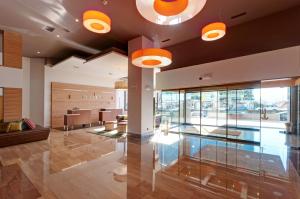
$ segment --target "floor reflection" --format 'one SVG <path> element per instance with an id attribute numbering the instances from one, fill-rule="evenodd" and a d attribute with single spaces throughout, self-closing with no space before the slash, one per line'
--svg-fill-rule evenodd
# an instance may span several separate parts
<path id="1" fill-rule="evenodd" d="M 78 198 L 82 199 L 113 198 L 205 198 L 285 198 L 291 199 L 299 197 L 299 177 L 297 173 L 299 165 L 291 163 L 299 162 L 299 151 L 288 149 L 281 145 L 275 149 L 270 146 L 258 146 L 205 138 L 198 136 L 158 132 L 152 137 L 145 139 L 139 139 L 131 137 L 117 139 L 113 139 L 89 133 L 87 129 L 73 131 L 66 137 L 59 131 L 53 131 L 49 140 L 0 149 L 0 158 L 2 166 L 0 180 L 2 191 L 8 186 L 6 175 L 15 180 L 13 185 L 32 185 L 31 189 L 37 191 L 43 198 L 60 199 Z M 18 191 L 19 196 L 27 191 Z M 20 174 L 25 176 L 20 178 Z"/>
<path id="2" fill-rule="evenodd" d="M 159 172 L 156 173 L 160 180 L 164 181 L 163 185 L 157 180 L 159 190 L 168 183 L 171 185 L 179 180 L 187 186 L 193 187 L 201 192 L 200 195 L 204 192 L 213 193 L 213 196 L 204 196 L 208 198 L 298 198 L 298 193 L 297 188 L 299 185 L 297 172 L 290 160 L 286 160 L 288 154 L 268 153 L 274 150 L 266 150 L 262 147 L 210 139 L 206 139 L 196 136 L 176 134 L 162 135 L 160 136 L 166 136 L 162 140 L 169 136 L 173 140 L 175 135 L 179 136 L 177 143 L 165 143 L 155 142 L 156 152 L 159 156 L 156 166 L 160 167 Z M 178 190 L 185 193 L 187 189 L 181 190 L 180 186 L 169 194 L 174 194 Z M 286 153 L 286 149 L 283 149 L 282 153 Z M 191 194 L 188 190 L 186 194 Z M 279 146 L 277 151 L 280 151 Z M 196 195 L 192 194 L 195 198 Z"/>

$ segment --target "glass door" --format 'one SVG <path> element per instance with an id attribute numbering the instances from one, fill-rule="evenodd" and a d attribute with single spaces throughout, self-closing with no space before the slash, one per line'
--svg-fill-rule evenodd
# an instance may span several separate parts
<path id="1" fill-rule="evenodd" d="M 185 123 L 190 124 L 196 124 L 200 125 L 200 103 L 201 105 L 200 96 L 200 91 L 197 92 L 195 91 L 191 92 L 186 92 L 186 96 L 185 111 L 185 116 L 186 120 Z"/>
<path id="2" fill-rule="evenodd" d="M 227 137 L 227 132 L 226 128 L 227 124 L 227 92 L 226 90 L 216 89 L 211 89 L 209 90 L 205 90 L 201 92 L 201 135 L 202 135 L 225 138 Z"/>
<path id="3" fill-rule="evenodd" d="M 164 127 L 164 128 L 169 130 L 175 127 L 178 127 L 180 122 L 180 103 L 179 99 L 180 99 L 179 91 L 163 91 L 161 94 L 161 107 L 160 105 L 161 110 L 162 124 Z"/>
<path id="4" fill-rule="evenodd" d="M 201 100 L 201 95 L 200 91 L 186 91 L 185 98 L 185 115 L 184 128 L 184 132 L 189 133 L 200 134 L 200 118 L 201 112 L 200 114 Z"/>
<path id="5" fill-rule="evenodd" d="M 237 127 L 243 128 L 260 128 L 260 89 L 250 88 L 252 89 L 243 89 L 237 90 Z"/>
<path id="6" fill-rule="evenodd" d="M 218 92 L 216 91 L 203 91 L 201 94 L 201 124 L 205 126 L 217 126 L 217 117 L 218 99 Z"/>
<path id="7" fill-rule="evenodd" d="M 261 125 L 262 127 L 283 129 L 286 128 L 286 123 L 290 123 L 290 87 L 275 87 L 271 88 L 262 88 L 261 91 L 261 110 L 262 108 L 261 117 L 262 121 Z"/>
<path id="8" fill-rule="evenodd" d="M 199 134 L 206 136 L 222 138 L 227 138 L 246 142 L 259 143 L 261 140 L 261 98 L 261 88 L 260 83 L 254 83 L 249 84 L 233 85 L 227 86 L 171 91 L 163 91 L 161 94 L 161 106 L 160 106 L 163 123 L 168 123 L 171 131 L 176 132 Z M 279 113 L 277 120 L 282 120 L 282 124 L 288 120 L 285 116 L 288 112 L 285 105 L 287 96 L 281 99 L 282 105 L 279 106 L 279 101 L 273 103 L 278 104 L 276 113 Z"/>
<path id="9" fill-rule="evenodd" d="M 242 141 L 253 142 L 260 142 L 261 137 L 260 136 L 260 93 L 260 87 L 254 88 L 240 88 L 232 89 L 228 90 L 228 126 L 227 130 L 228 138 Z"/>

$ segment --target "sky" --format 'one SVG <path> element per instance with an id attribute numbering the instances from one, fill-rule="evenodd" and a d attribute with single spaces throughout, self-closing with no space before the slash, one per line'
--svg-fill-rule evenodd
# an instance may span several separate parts
<path id="1" fill-rule="evenodd" d="M 287 87 L 281 88 L 277 87 L 279 88 L 262 88 L 261 91 L 261 99 L 263 103 L 267 102 L 268 104 L 271 103 L 275 103 L 280 101 L 284 101 L 288 100 L 289 94 L 289 88 Z M 255 89 L 253 93 L 254 95 L 255 101 L 259 101 L 260 99 L 260 91 L 259 89 Z"/>

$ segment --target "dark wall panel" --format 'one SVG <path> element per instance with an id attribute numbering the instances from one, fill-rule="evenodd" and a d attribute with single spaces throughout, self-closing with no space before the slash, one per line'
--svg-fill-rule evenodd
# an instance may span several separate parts
<path id="1" fill-rule="evenodd" d="M 300 45 L 300 7 L 296 7 L 279 13 L 262 18 L 240 25 L 229 28 L 225 37 L 217 41 L 209 42 L 203 42 L 199 33 L 199 38 L 191 40 L 185 42 L 168 48 L 173 54 L 173 64 L 161 70 L 168 70 L 216 61 L 253 54 L 268 51 L 289 47 Z"/>

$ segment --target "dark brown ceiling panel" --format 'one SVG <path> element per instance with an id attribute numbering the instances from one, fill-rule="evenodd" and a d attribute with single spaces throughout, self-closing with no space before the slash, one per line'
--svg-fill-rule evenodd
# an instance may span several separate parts
<path id="1" fill-rule="evenodd" d="M 23 51 L 23 56 L 33 57 L 64 58 L 68 56 L 73 52 L 80 51 L 87 53 L 96 54 L 90 51 L 101 50 L 111 47 L 116 47 L 123 50 L 127 50 L 127 42 L 136 37 L 143 35 L 160 43 L 161 47 L 166 47 L 178 44 L 199 37 L 200 32 L 200 28 L 210 22 L 220 20 L 225 22 L 230 28 L 250 21 L 300 5 L 300 0 L 249 0 L 245 1 L 239 0 L 208 0 L 203 10 L 196 16 L 192 19 L 182 24 L 171 26 L 162 26 L 149 22 L 140 15 L 136 7 L 135 0 L 109 0 L 105 6 L 100 0 L 55 0 L 50 1 L 30 0 L 23 1 L 17 0 L 2 0 L 0 3 L 0 29 L 15 31 L 22 33 L 24 46 Z M 95 34 L 85 29 L 82 24 L 82 13 L 89 9 L 94 9 L 102 11 L 111 17 L 112 21 L 112 31 L 107 34 Z M 242 14 L 246 12 L 246 16 Z"/>
<path id="2" fill-rule="evenodd" d="M 201 37 L 191 40 L 167 48 L 173 53 L 173 64 L 161 70 L 168 70 L 216 61 L 258 53 L 273 50 L 299 45 L 300 45 L 300 6 L 293 8 L 285 11 L 236 26 L 229 28 L 225 37 L 217 41 L 211 42 L 206 42 L 202 41 Z"/>

